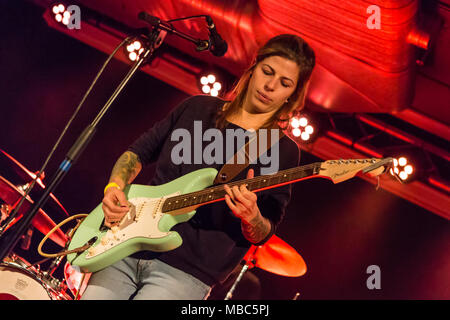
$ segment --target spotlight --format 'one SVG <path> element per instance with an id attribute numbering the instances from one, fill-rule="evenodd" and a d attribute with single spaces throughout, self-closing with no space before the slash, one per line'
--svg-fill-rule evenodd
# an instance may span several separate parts
<path id="1" fill-rule="evenodd" d="M 435 173 L 436 169 L 435 160 L 427 151 L 419 147 L 413 146 L 397 146 L 384 149 L 384 155 L 388 156 L 393 158 L 393 164 L 391 169 L 389 170 L 390 174 L 405 183 L 410 183 L 417 180 L 421 180 L 426 181 L 431 174 Z"/>
<path id="2" fill-rule="evenodd" d="M 56 21 L 65 25 L 68 25 L 71 17 L 71 13 L 65 9 L 67 8 L 62 4 L 56 4 L 52 7 L 52 11 L 54 15 L 54 17 Z"/>
<path id="3" fill-rule="evenodd" d="M 129 60 L 134 62 L 134 61 L 138 60 L 140 55 L 144 50 L 142 42 L 138 39 L 133 39 L 126 47 L 126 54 Z"/>
<path id="4" fill-rule="evenodd" d="M 414 171 L 415 171 L 413 165 L 408 163 L 410 162 L 408 160 L 405 156 L 401 156 L 401 157 L 393 159 L 393 168 L 390 169 L 390 173 L 393 175 L 396 175 L 403 181 L 409 180 Z"/>
<path id="5" fill-rule="evenodd" d="M 290 119 L 288 130 L 290 130 L 293 136 L 295 137 L 299 137 L 305 142 L 309 142 L 311 139 L 315 131 L 314 127 L 310 124 L 309 123 L 310 121 L 307 116 L 303 115 L 299 115 L 301 116 L 295 116 Z"/>
<path id="6" fill-rule="evenodd" d="M 203 75 L 202 75 L 199 80 L 199 84 L 202 92 L 206 94 L 210 94 L 212 96 L 219 96 L 220 93 L 223 87 L 222 83 L 218 80 L 218 76 L 212 73 L 208 73 Z"/>

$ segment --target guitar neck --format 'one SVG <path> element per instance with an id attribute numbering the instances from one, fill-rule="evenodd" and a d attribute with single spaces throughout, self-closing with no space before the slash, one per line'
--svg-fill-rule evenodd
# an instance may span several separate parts
<path id="1" fill-rule="evenodd" d="M 254 178 L 241 180 L 228 183 L 227 185 L 231 188 L 234 186 L 238 186 L 245 184 L 248 190 L 254 192 L 258 192 L 264 190 L 278 187 L 318 176 L 322 162 L 307 165 L 284 170 L 272 175 L 259 176 Z M 192 206 L 203 205 L 219 201 L 223 201 L 226 194 L 223 184 L 205 189 L 199 191 L 172 197 L 166 199 L 162 207 L 162 212 L 167 212 Z"/>

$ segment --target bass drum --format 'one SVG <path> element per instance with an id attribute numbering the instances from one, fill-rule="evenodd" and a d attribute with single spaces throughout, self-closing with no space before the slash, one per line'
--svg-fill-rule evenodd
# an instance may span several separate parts
<path id="1" fill-rule="evenodd" d="M 63 292 L 56 290 L 50 285 L 48 281 L 44 281 L 36 269 L 23 259 L 17 256 L 13 256 L 0 263 L 0 300 L 70 300 L 69 296 Z"/>

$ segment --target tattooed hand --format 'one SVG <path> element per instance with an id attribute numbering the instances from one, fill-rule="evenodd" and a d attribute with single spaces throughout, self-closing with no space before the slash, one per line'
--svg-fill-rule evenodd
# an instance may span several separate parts
<path id="1" fill-rule="evenodd" d="M 239 187 L 235 186 L 231 188 L 225 183 L 224 188 L 227 193 L 225 196 L 225 201 L 235 216 L 241 219 L 241 226 L 243 234 L 247 240 L 253 243 L 257 243 L 261 241 L 270 233 L 271 227 L 269 220 L 262 216 L 257 205 L 257 195 L 246 188 L 245 183 Z M 253 169 L 250 169 L 247 174 L 247 179 L 250 179 L 254 177 L 254 173 Z"/>

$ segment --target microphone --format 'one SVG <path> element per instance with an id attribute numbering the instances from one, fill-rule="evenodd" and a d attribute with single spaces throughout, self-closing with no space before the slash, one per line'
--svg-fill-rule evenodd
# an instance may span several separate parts
<path id="1" fill-rule="evenodd" d="M 213 55 L 220 57 L 224 55 L 228 48 L 227 44 L 218 33 L 214 23 L 210 16 L 205 16 L 207 23 L 209 31 L 209 41 L 196 39 L 177 30 L 172 26 L 170 22 L 162 20 L 143 11 L 138 14 L 138 19 L 144 21 L 152 26 L 168 32 L 169 33 L 173 34 L 192 42 L 197 46 L 197 51 L 201 51 L 209 49 Z"/>
<path id="2" fill-rule="evenodd" d="M 227 52 L 228 46 L 226 41 L 222 39 L 222 38 L 219 34 L 211 17 L 206 15 L 206 19 L 208 26 L 210 37 L 209 35 L 210 46 L 210 50 L 212 54 L 219 57 L 224 55 Z"/>

